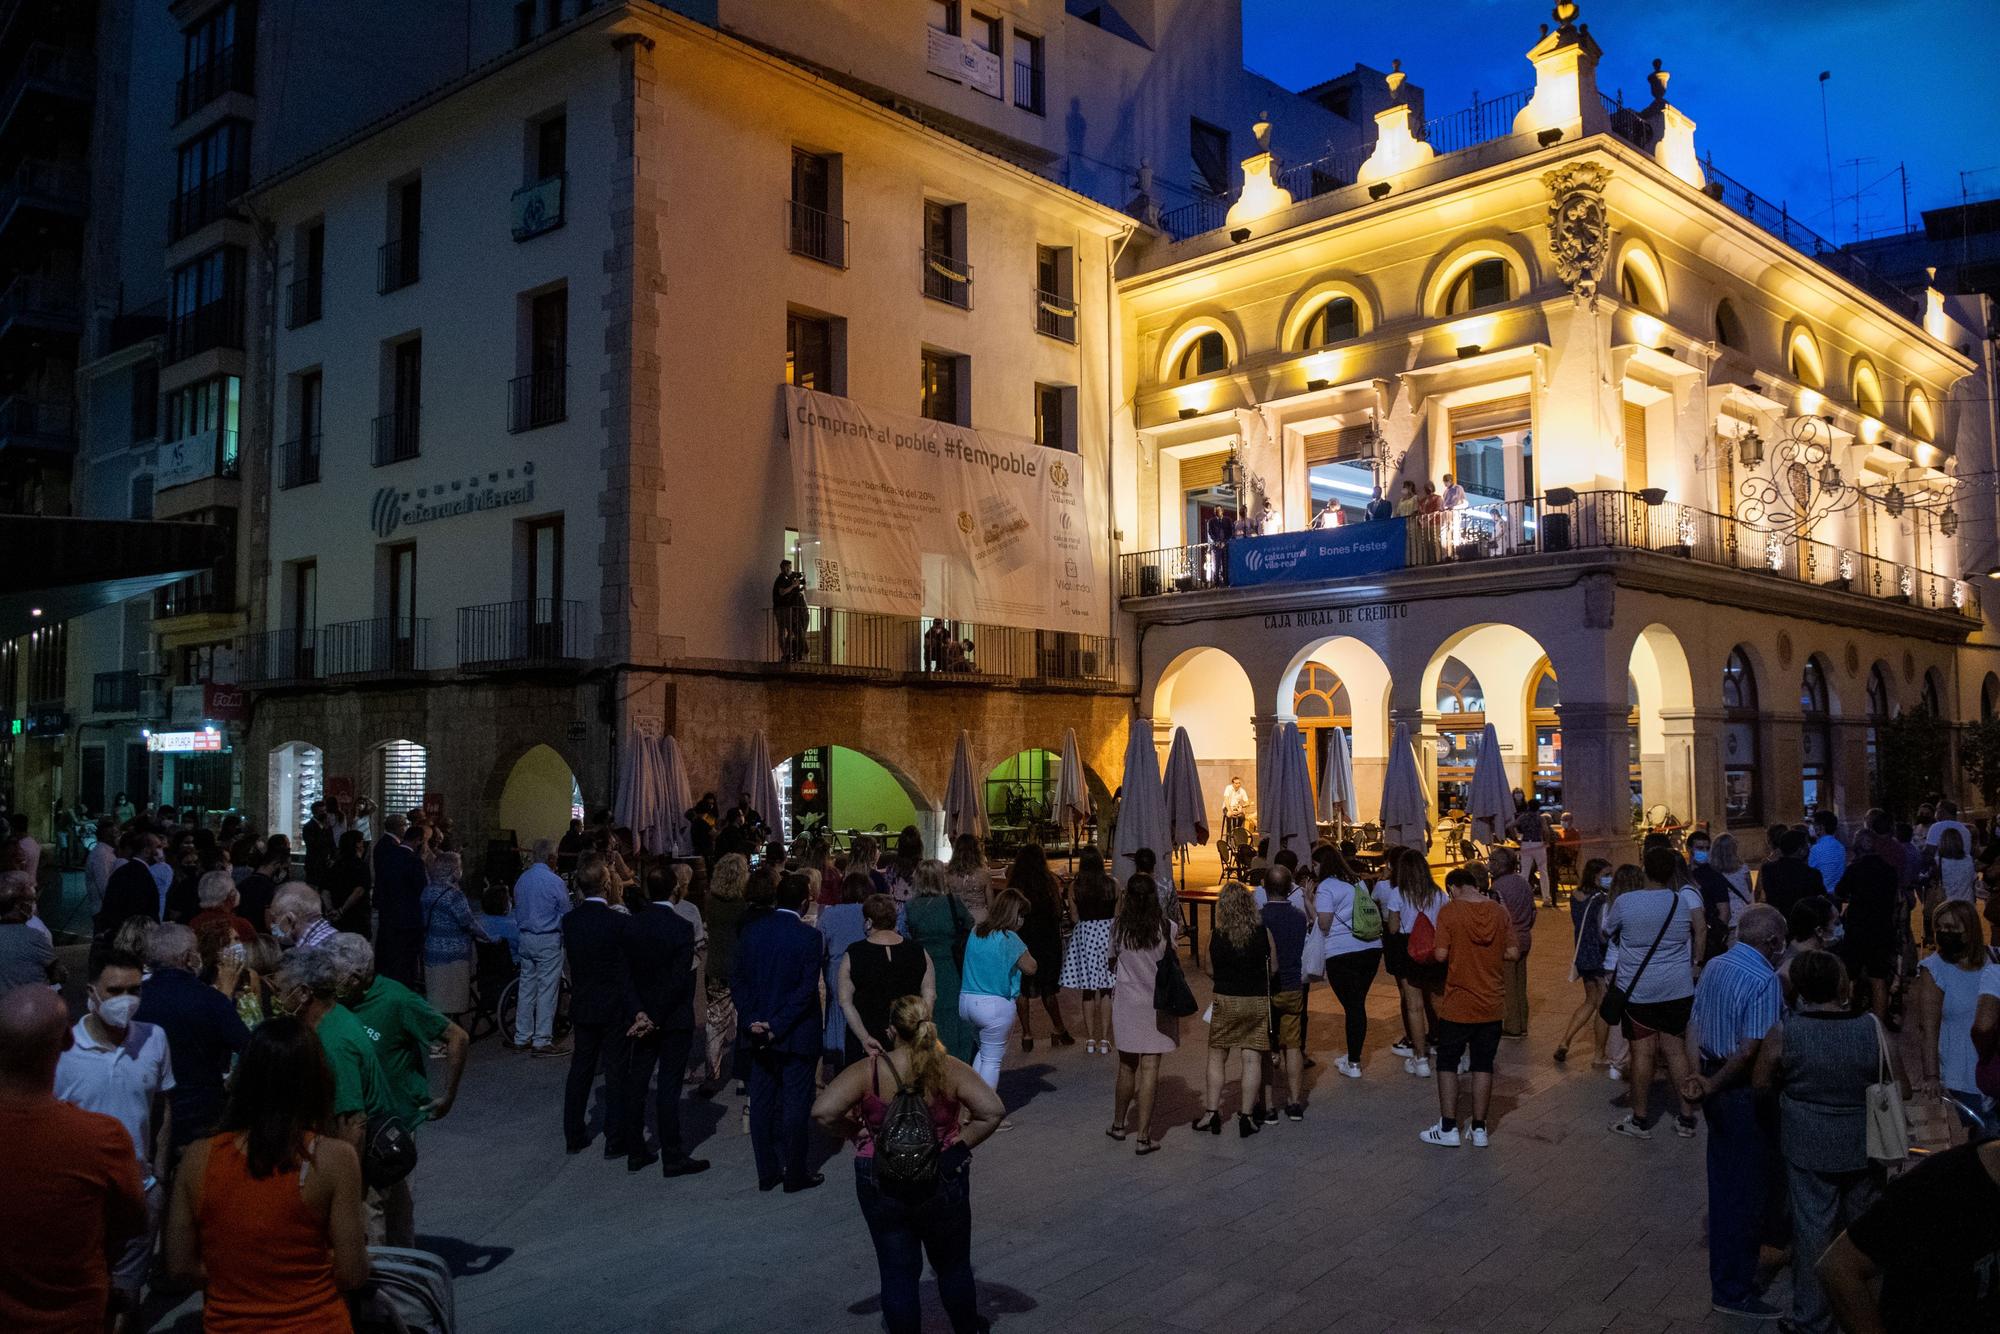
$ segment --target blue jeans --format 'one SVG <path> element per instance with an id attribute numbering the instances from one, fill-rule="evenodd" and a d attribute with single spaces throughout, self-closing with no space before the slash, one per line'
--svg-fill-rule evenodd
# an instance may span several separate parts
<path id="1" fill-rule="evenodd" d="M 890 1334 L 920 1334 L 922 1326 L 919 1283 L 926 1253 L 937 1279 L 940 1298 L 956 1334 L 973 1334 L 988 1327 L 977 1313 L 974 1274 L 970 1256 L 969 1164 L 962 1149 L 946 1150 L 936 1191 L 927 1199 L 913 1203 L 882 1192 L 876 1184 L 873 1158 L 855 1158 L 856 1194 L 877 1252 L 884 1329 Z"/>
<path id="2" fill-rule="evenodd" d="M 1738 1306 L 1757 1298 L 1757 1264 L 1775 1155 L 1759 1112 L 1756 1095 L 1748 1086 L 1736 1086 L 1708 1097 L 1703 1104 L 1708 1126 L 1706 1158 L 1709 1217 L 1709 1264 L 1713 1302 Z"/>

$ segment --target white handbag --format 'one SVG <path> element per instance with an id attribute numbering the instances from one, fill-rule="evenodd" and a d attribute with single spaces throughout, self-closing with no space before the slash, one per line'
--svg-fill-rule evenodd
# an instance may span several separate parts
<path id="1" fill-rule="evenodd" d="M 1300 969 L 1302 978 L 1306 980 L 1319 980 L 1325 978 L 1325 934 L 1318 925 L 1317 912 L 1308 912 L 1309 928 L 1302 950 Z"/>
<path id="2" fill-rule="evenodd" d="M 1895 1080 L 1889 1058 L 1888 1039 L 1880 1020 L 1872 1016 L 1878 1039 L 1879 1081 L 1867 1087 L 1865 1096 L 1867 1148 L 1867 1157 L 1874 1162 L 1900 1162 L 1908 1157 L 1911 1140 L 1910 1126 L 1899 1087 Z"/>

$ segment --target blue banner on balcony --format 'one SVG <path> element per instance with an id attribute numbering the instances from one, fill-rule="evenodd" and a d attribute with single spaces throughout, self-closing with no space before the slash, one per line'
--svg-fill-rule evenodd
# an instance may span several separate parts
<path id="1" fill-rule="evenodd" d="M 1229 581 L 1232 586 L 1314 581 L 1396 570 L 1406 565 L 1406 518 L 1397 518 L 1340 527 L 1232 540 L 1229 545 Z"/>

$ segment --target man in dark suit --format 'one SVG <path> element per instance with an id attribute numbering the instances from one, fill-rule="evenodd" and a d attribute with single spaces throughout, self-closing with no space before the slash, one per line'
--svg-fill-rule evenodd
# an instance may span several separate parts
<path id="1" fill-rule="evenodd" d="M 750 1131 L 761 1191 L 783 1184 L 788 1193 L 814 1188 L 825 1179 L 807 1168 L 808 1129 L 814 1070 L 823 1040 L 819 987 L 825 955 L 823 937 L 800 918 L 808 891 L 806 877 L 795 873 L 781 878 L 773 910 L 744 926 L 730 987 L 739 1018 L 739 1041 L 750 1054 Z"/>
<path id="2" fill-rule="evenodd" d="M 1779 841 L 1779 857 L 1765 865 L 1758 878 L 1758 890 L 1762 899 L 1789 918 L 1792 908 L 1802 899 L 1812 896 L 1828 897 L 1828 890 L 1819 871 L 1807 862 L 1810 840 L 1805 831 L 1793 829 L 1787 831 Z"/>
<path id="3" fill-rule="evenodd" d="M 583 1151 L 592 1139 L 585 1125 L 589 1096 L 601 1064 L 607 1072 L 605 1095 L 605 1157 L 627 1156 L 638 1138 L 627 1133 L 626 1110 L 627 1037 L 652 1027 L 635 994 L 625 942 L 632 922 L 610 906 L 611 882 L 602 858 L 592 853 L 583 858 L 574 880 L 582 901 L 562 919 L 561 930 L 570 973 L 573 1048 L 565 1088 L 563 1118 L 566 1147 L 571 1154 Z"/>
<path id="4" fill-rule="evenodd" d="M 384 820 L 387 832 L 375 850 L 375 876 L 374 899 L 380 920 L 375 944 L 377 973 L 411 988 L 419 987 L 424 930 L 422 897 L 428 878 L 420 856 L 402 840 L 408 828 L 405 817 L 391 815 Z"/>
<path id="5" fill-rule="evenodd" d="M 125 859 L 117 864 L 107 880 L 103 902 L 93 922 L 94 937 L 99 947 L 106 948 L 125 921 L 136 916 L 161 921 L 162 905 L 159 886 L 151 872 L 147 851 L 157 840 L 157 835 L 129 830 L 119 837 L 117 844 L 118 857 Z"/>
<path id="6" fill-rule="evenodd" d="M 669 1178 L 707 1170 L 708 1161 L 689 1157 L 682 1144 L 679 1102 L 693 1037 L 695 962 L 694 928 L 670 905 L 670 882 L 661 866 L 648 872 L 648 885 L 627 891 L 627 905 L 632 914 L 625 936 L 625 949 L 639 1010 L 651 1023 L 630 1036 L 625 1119 L 629 1147 L 628 1170 L 636 1172 L 663 1158 L 662 1172 Z M 644 1145 L 645 1107 L 655 1065 L 659 1073 L 656 1112 L 660 1153 L 649 1152 Z"/>
<path id="7" fill-rule="evenodd" d="M 335 843 L 331 822 L 324 801 L 316 801 L 311 804 L 311 815 L 302 830 L 304 849 L 304 876 L 307 882 L 316 887 L 322 884 L 333 858 Z"/>

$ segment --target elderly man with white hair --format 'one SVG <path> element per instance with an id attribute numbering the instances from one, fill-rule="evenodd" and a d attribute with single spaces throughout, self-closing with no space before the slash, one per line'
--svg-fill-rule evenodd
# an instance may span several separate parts
<path id="1" fill-rule="evenodd" d="M 554 868 L 558 853 L 555 843 L 545 838 L 534 843 L 532 863 L 514 885 L 515 917 L 521 933 L 520 972 L 517 993 L 517 1018 L 510 1044 L 538 1055 L 560 1055 L 569 1048 L 554 1044 L 554 1027 L 563 963 L 562 919 L 572 908 L 568 890 Z"/>
<path id="2" fill-rule="evenodd" d="M 274 897 L 269 913 L 269 922 L 274 936 L 287 947 L 313 949 L 325 945 L 337 934 L 335 928 L 323 918 L 323 906 L 318 891 L 302 881 L 292 881 L 283 886 Z"/>
<path id="3" fill-rule="evenodd" d="M 24 871 L 0 872 L 0 994 L 22 985 L 48 984 L 59 980 L 59 969 L 47 930 L 38 930 L 33 918 L 36 901 L 36 886 Z"/>
<path id="4" fill-rule="evenodd" d="M 198 881 L 197 892 L 200 911 L 190 920 L 189 924 L 197 933 L 212 922 L 227 926 L 237 941 L 246 945 L 255 941 L 257 933 L 255 927 L 238 912 L 241 896 L 232 874 L 226 869 L 208 871 Z"/>
<path id="5" fill-rule="evenodd" d="M 188 1145 L 212 1132 L 225 1103 L 225 1079 L 233 1059 L 247 1047 L 250 1036 L 231 999 L 242 968 L 241 949 L 232 946 L 219 956 L 214 986 L 201 982 L 202 956 L 194 928 L 168 922 L 158 927 L 147 941 L 146 958 L 150 971 L 141 988 L 136 1020 L 158 1026 L 166 1035 L 175 1084 L 169 1091 L 171 1146 L 175 1156 Z M 203 878 L 203 901 L 207 905 L 207 881 L 219 875 L 224 882 L 231 880 L 226 870 Z"/>

